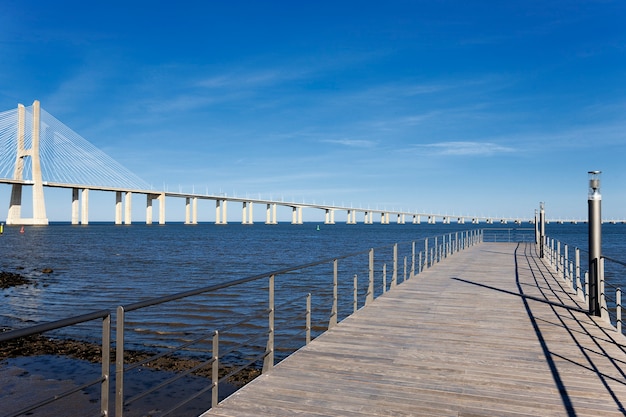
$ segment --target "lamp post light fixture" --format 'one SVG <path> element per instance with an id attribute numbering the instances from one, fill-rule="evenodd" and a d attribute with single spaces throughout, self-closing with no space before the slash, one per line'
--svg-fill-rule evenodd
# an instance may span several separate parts
<path id="1" fill-rule="evenodd" d="M 601 293 L 601 282 L 603 278 L 601 275 L 600 260 L 602 255 L 601 250 L 601 206 L 600 177 L 601 171 L 589 171 L 588 214 L 588 232 L 589 254 L 589 314 L 597 316 L 601 316 L 601 309 L 600 305 Z"/>

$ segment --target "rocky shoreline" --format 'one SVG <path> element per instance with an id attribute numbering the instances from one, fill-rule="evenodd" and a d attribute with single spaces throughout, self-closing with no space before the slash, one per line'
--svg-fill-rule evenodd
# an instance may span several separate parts
<path id="1" fill-rule="evenodd" d="M 35 335 L 18 339 L 0 344 L 0 361 L 11 358 L 45 355 L 55 355 L 84 360 L 93 363 L 101 363 L 102 351 L 100 345 L 78 340 L 48 338 L 42 335 Z M 196 358 L 181 356 L 165 356 L 149 362 L 142 366 L 155 370 L 174 372 L 182 372 L 198 366 L 202 361 Z M 37 282 L 18 273 L 0 271 L 0 290 L 23 285 L 37 285 Z M 256 377 L 260 374 L 260 368 L 250 366 L 228 378 L 228 383 L 237 386 L 242 386 Z M 125 363 L 135 363 L 143 361 L 155 354 L 147 351 L 125 350 Z M 211 367 L 207 366 L 193 372 L 195 376 L 211 378 Z M 220 370 L 220 377 L 227 375 L 239 366 L 235 365 L 223 366 Z M 39 271 L 43 274 L 53 273 L 52 269 L 44 268 Z M 115 352 L 113 348 L 110 353 L 111 363 L 115 363 Z M 10 331 L 10 328 L 0 328 L 0 332 Z"/>

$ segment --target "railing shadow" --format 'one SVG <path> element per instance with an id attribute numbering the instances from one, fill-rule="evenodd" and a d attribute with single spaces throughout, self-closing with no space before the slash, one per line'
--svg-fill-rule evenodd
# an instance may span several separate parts
<path id="1" fill-rule="evenodd" d="M 518 297 L 522 302 L 541 348 L 545 359 L 568 416 L 577 416 L 576 409 L 561 375 L 557 361 L 564 361 L 575 365 L 586 371 L 594 372 L 621 412 L 626 415 L 626 410 L 622 401 L 610 386 L 608 381 L 626 385 L 626 373 L 622 368 L 626 363 L 620 360 L 613 359 L 601 343 L 609 343 L 624 351 L 623 341 L 619 341 L 589 316 L 587 310 L 579 306 L 581 302 L 574 299 L 575 295 L 562 284 L 556 275 L 548 271 L 540 258 L 533 251 L 536 245 L 527 243 L 518 243 L 514 251 L 515 273 L 515 281 L 517 292 L 455 277 L 454 280 Z M 550 342 L 545 338 L 541 328 L 542 323 L 558 326 L 565 330 L 574 344 L 581 352 L 584 362 L 571 358 L 550 349 Z M 618 377 L 610 375 L 600 370 L 592 355 L 599 356 L 609 361 L 617 371 Z M 541 317 L 532 310 L 531 302 L 539 303 L 551 309 L 554 315 L 554 320 Z M 520 271 L 524 271 L 525 276 L 530 276 L 534 282 L 523 282 L 520 276 Z M 536 288 L 540 295 L 531 295 L 526 292 Z M 595 348 L 590 348 L 583 338 L 590 340 Z M 603 337 L 598 337 L 599 332 Z"/>

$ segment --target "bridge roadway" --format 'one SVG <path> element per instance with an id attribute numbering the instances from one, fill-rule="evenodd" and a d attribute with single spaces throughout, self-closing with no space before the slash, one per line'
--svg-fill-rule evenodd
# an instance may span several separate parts
<path id="1" fill-rule="evenodd" d="M 580 299 L 536 254 L 534 243 L 483 243 L 456 254 L 395 288 L 318 338 L 201 416 L 221 416 L 493 416 L 622 416 L 626 414 L 626 339 L 601 319 L 588 316 Z"/>

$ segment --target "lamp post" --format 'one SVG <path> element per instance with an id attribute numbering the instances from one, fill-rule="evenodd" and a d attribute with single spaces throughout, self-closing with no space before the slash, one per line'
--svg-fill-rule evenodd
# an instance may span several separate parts
<path id="1" fill-rule="evenodd" d="M 600 283 L 603 277 L 600 276 L 601 242 L 601 208 L 600 177 L 601 171 L 589 171 L 588 216 L 588 232 L 589 254 L 589 314 L 601 317 L 600 296 Z"/>

